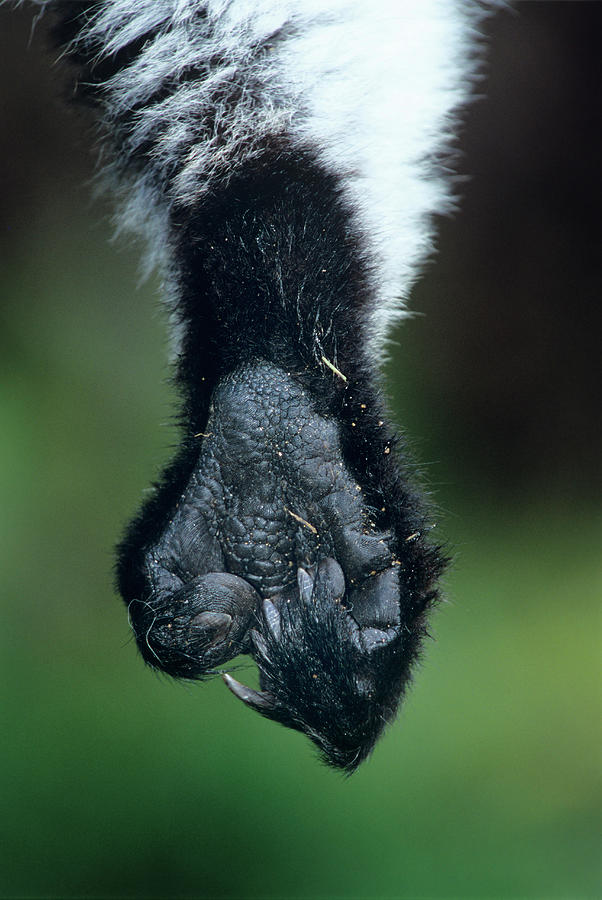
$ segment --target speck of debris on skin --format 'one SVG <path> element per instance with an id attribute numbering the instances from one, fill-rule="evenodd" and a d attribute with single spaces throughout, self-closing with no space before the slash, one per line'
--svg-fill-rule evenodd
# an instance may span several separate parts
<path id="1" fill-rule="evenodd" d="M 390 454 L 391 450 L 391 448 L 390 447 L 386 447 L 384 450 L 384 454 L 386 455 Z"/>
<path id="2" fill-rule="evenodd" d="M 347 382 L 347 377 L 331 362 L 324 356 L 321 356 L 321 361 L 335 374 L 339 377 L 345 382 Z"/>
<path id="3" fill-rule="evenodd" d="M 315 534 L 318 533 L 316 528 L 310 523 L 301 517 L 296 514 L 286 507 L 284 507 L 285 511 L 294 519 L 309 529 Z"/>

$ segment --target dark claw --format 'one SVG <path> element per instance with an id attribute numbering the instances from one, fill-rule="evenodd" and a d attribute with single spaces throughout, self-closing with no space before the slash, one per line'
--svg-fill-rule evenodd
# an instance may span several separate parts
<path id="1" fill-rule="evenodd" d="M 252 629 L 250 633 L 253 644 L 256 650 L 264 659 L 268 657 L 268 650 L 266 642 L 263 636 L 256 630 Z"/>
<path id="2" fill-rule="evenodd" d="M 262 605 L 263 613 L 266 624 L 275 640 L 279 640 L 281 635 L 281 618 L 279 612 L 270 600 L 264 600 Z"/>
<path id="3" fill-rule="evenodd" d="M 314 580 L 306 570 L 300 567 L 299 566 L 297 573 L 297 579 L 301 601 L 307 603 L 311 603 L 314 581 Z"/>
<path id="4" fill-rule="evenodd" d="M 232 693 L 246 704 L 260 712 L 264 712 L 273 709 L 273 703 L 270 695 L 265 692 L 258 692 L 242 684 L 227 673 L 223 673 L 222 678 Z"/>

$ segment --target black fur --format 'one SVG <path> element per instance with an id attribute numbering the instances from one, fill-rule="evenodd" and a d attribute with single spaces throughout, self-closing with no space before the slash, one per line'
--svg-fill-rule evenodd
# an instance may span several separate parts
<path id="1" fill-rule="evenodd" d="M 444 561 L 427 537 L 429 528 L 420 496 L 413 487 L 401 439 L 390 427 L 373 360 L 367 348 L 374 306 L 373 279 L 352 211 L 343 202 L 336 173 L 326 171 L 309 148 L 291 147 L 285 135 L 273 135 L 254 159 L 220 179 L 197 204 L 171 202 L 168 253 L 184 338 L 175 373 L 182 396 L 182 447 L 127 532 L 119 548 L 118 581 L 143 658 L 151 665 L 179 678 L 200 678 L 214 673 L 240 652 L 252 654 L 259 667 L 262 692 L 253 692 L 227 676 L 228 685 L 240 698 L 266 716 L 309 734 L 329 763 L 351 772 L 369 753 L 385 724 L 394 717 L 425 631 L 425 614 L 436 598 L 435 583 Z M 146 36 L 118 55 L 95 62 L 78 48 L 71 53 L 84 99 L 99 101 L 99 84 L 136 55 Z M 59 4 L 61 41 L 74 38 L 93 3 Z M 150 148 L 141 148 L 126 160 L 127 167 L 151 167 Z M 121 163 L 126 155 L 118 128 L 111 140 Z"/>

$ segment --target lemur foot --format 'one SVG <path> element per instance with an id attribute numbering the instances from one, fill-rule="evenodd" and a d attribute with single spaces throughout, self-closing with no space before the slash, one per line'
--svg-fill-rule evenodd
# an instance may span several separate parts
<path id="1" fill-rule="evenodd" d="M 182 489 L 159 536 L 132 565 L 124 566 L 123 594 L 140 598 L 131 602 L 133 628 L 146 661 L 176 677 L 199 678 L 241 653 L 251 654 L 258 665 L 261 691 L 253 691 L 226 674 L 226 683 L 239 698 L 265 716 L 307 733 L 331 764 L 351 771 L 370 751 L 383 726 L 393 717 L 416 645 L 422 609 L 412 608 L 412 560 L 399 558 L 400 542 L 370 499 L 370 481 L 360 482 L 343 451 L 341 426 L 334 417 L 319 409 L 303 381 L 268 362 L 237 369 L 220 382 L 214 392 L 206 430 L 190 449 L 194 455 Z"/>

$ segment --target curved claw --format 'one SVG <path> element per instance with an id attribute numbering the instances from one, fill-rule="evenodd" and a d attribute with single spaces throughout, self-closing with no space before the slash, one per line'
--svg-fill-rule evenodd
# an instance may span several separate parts
<path id="1" fill-rule="evenodd" d="M 303 568 L 299 567 L 297 571 L 297 580 L 301 601 L 307 604 L 311 602 L 314 582 L 314 580 L 310 574 Z"/>
<path id="2" fill-rule="evenodd" d="M 256 651 L 265 659 L 269 658 L 268 657 L 268 650 L 266 641 L 262 634 L 255 629 L 252 629 L 250 633 L 251 638 Z"/>
<path id="3" fill-rule="evenodd" d="M 273 637 L 277 640 L 279 640 L 281 636 L 281 617 L 276 607 L 271 601 L 267 599 L 263 601 L 262 608 L 265 621 Z"/>
<path id="4" fill-rule="evenodd" d="M 239 682 L 227 673 L 223 673 L 222 677 L 225 683 L 232 693 L 241 700 L 248 706 L 260 712 L 265 712 L 273 709 L 273 704 L 271 696 L 265 692 L 258 692 L 246 686 Z"/>

